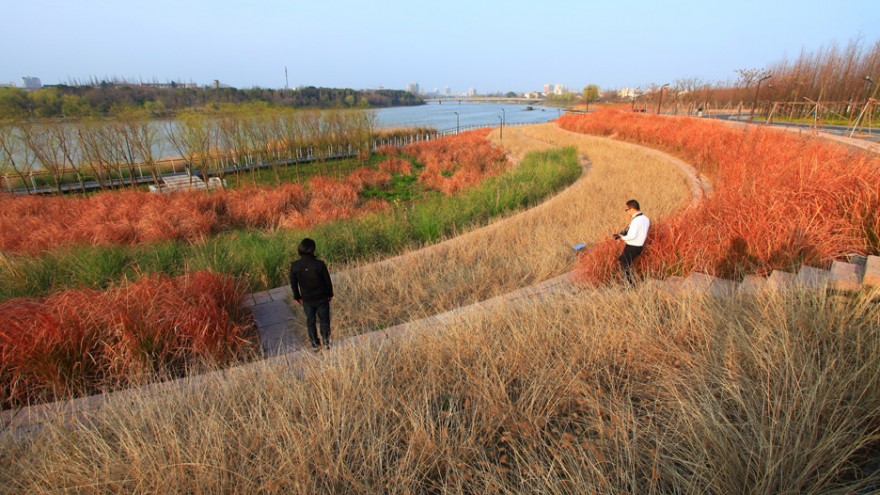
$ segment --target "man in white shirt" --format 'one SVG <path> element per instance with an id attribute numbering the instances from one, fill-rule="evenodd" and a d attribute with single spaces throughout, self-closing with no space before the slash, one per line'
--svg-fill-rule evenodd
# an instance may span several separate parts
<path id="1" fill-rule="evenodd" d="M 631 220 L 628 228 L 614 235 L 614 238 L 622 241 L 626 244 L 623 252 L 619 258 L 622 270 L 627 282 L 631 285 L 635 283 L 632 272 L 631 266 L 633 262 L 641 253 L 647 237 L 650 226 L 650 220 L 640 210 L 640 204 L 635 200 L 629 200 L 626 204 L 626 211 L 631 214 Z"/>

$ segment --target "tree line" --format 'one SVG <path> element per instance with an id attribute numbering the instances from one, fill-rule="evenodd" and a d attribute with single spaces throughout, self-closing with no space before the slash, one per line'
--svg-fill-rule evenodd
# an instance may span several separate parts
<path id="1" fill-rule="evenodd" d="M 694 113 L 700 109 L 721 108 L 749 110 L 754 104 L 760 113 L 776 112 L 797 117 L 819 113 L 851 119 L 866 110 L 876 115 L 880 109 L 876 104 L 880 91 L 880 40 L 868 45 L 857 39 L 843 46 L 833 43 L 816 51 L 803 51 L 794 59 L 785 58 L 769 64 L 765 67 L 736 69 L 734 80 L 712 82 L 698 77 L 681 78 L 666 84 L 653 84 L 635 89 L 634 95 L 621 96 L 614 92 L 603 93 L 603 100 L 631 103 L 634 110 L 656 111 L 660 103 L 667 112 L 671 109 L 684 113 Z M 874 103 L 868 104 L 873 97 Z"/>
<path id="2" fill-rule="evenodd" d="M 154 184 L 158 185 L 162 174 L 169 172 L 170 161 L 162 158 L 166 152 L 180 157 L 190 171 L 207 179 L 209 175 L 223 178 L 228 168 L 252 175 L 256 183 L 257 164 L 269 164 L 277 183 L 281 181 L 278 167 L 287 160 L 323 159 L 336 154 L 369 153 L 375 136 L 375 113 L 365 110 L 331 110 L 278 108 L 250 106 L 213 114 L 197 111 L 183 111 L 175 118 L 162 123 L 149 119 L 146 111 L 130 108 L 111 119 L 84 119 L 73 123 L 56 120 L 36 121 L 27 118 L 0 124 L 0 178 L 6 178 L 5 188 L 11 188 L 10 176 L 30 192 L 35 172 L 48 178 L 49 184 L 61 193 L 63 183 L 78 183 L 82 191 L 86 192 L 85 181 L 96 181 L 101 189 L 113 187 L 116 180 L 135 188 L 137 176 L 151 176 Z"/>
<path id="3" fill-rule="evenodd" d="M 188 109 L 234 104 L 261 103 L 281 107 L 304 108 L 370 108 L 418 105 L 425 103 L 421 98 L 403 90 L 355 90 L 351 89 L 307 87 L 292 89 L 269 89 L 263 88 L 241 89 L 225 87 L 157 87 L 148 85 L 105 83 L 83 86 L 56 85 L 33 90 L 10 87 L 0 87 L 0 119 L 19 118 L 76 118 L 113 115 L 120 109 L 135 108 L 143 110 L 155 117 L 167 117 Z"/>

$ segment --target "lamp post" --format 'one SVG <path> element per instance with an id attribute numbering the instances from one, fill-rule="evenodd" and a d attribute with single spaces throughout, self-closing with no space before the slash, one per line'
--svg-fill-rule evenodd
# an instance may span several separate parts
<path id="1" fill-rule="evenodd" d="M 752 123 L 756 105 L 759 91 L 762 80 L 763 81 L 773 76 L 771 74 L 767 74 L 760 78 L 757 83 L 755 96 L 754 97 L 750 114 L 748 121 L 750 123 Z"/>
<path id="2" fill-rule="evenodd" d="M 459 128 L 460 117 L 458 112 L 453 112 L 456 116 L 456 134 L 460 133 Z"/>
<path id="3" fill-rule="evenodd" d="M 502 106 L 501 110 L 502 112 L 502 127 L 506 120 L 506 115 L 505 110 Z"/>
<path id="4" fill-rule="evenodd" d="M 858 117 L 853 125 L 851 132 L 849 133 L 849 137 L 853 136 L 855 131 L 858 127 L 866 111 L 870 105 L 872 94 L 866 90 L 871 87 L 869 86 L 873 85 L 874 81 L 870 76 L 865 76 L 864 79 L 865 83 L 866 103 L 864 107 L 861 111 Z M 869 130 L 870 133 L 870 127 Z"/>
<path id="5" fill-rule="evenodd" d="M 500 122 L 500 140 L 503 141 L 503 125 L 504 121 L 502 116 L 499 115 L 498 117 Z"/>
<path id="6" fill-rule="evenodd" d="M 862 86 L 856 96 L 853 104 L 853 108 L 850 112 L 850 122 L 851 124 L 852 117 L 856 110 L 857 110 L 860 103 L 860 99 L 863 91 L 868 96 L 867 88 L 874 82 L 870 77 L 866 75 L 863 79 L 864 82 Z"/>
<path id="7" fill-rule="evenodd" d="M 660 113 L 664 89 L 669 86 L 669 83 L 666 83 L 661 86 L 660 92 L 657 109 L 657 114 L 659 115 Z"/>

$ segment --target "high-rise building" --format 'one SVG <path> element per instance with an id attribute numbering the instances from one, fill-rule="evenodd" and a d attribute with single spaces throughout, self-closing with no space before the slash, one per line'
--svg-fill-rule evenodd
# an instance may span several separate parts
<path id="1" fill-rule="evenodd" d="M 476 96 L 476 92 L 475 88 L 469 88 L 468 95 L 469 97 L 473 97 Z"/>
<path id="2" fill-rule="evenodd" d="M 23 88 L 28 89 L 40 89 L 42 86 L 40 79 L 37 77 L 28 76 L 24 76 L 22 79 Z"/>
<path id="3" fill-rule="evenodd" d="M 543 88 L 543 92 L 546 96 L 546 94 L 550 94 L 552 86 L 548 83 L 546 83 Z"/>
<path id="4" fill-rule="evenodd" d="M 409 82 L 406 87 L 406 91 L 411 93 L 415 95 L 419 95 L 419 87 L 418 83 L 413 82 Z"/>
<path id="5" fill-rule="evenodd" d="M 562 84 L 555 84 L 553 89 L 553 93 L 556 95 L 561 95 L 565 93 L 565 86 Z"/>
<path id="6" fill-rule="evenodd" d="M 444 87 L 444 95 L 448 97 L 449 96 L 451 96 L 451 91 L 449 86 L 448 85 Z"/>

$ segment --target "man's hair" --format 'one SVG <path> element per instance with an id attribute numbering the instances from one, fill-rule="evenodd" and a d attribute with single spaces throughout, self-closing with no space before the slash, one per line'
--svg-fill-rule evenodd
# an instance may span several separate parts
<path id="1" fill-rule="evenodd" d="M 308 255 L 310 256 L 314 256 L 316 248 L 316 242 L 310 238 L 304 238 L 299 244 L 297 250 L 300 256 Z"/>
<path id="2" fill-rule="evenodd" d="M 626 202 L 626 206 L 633 209 L 638 210 L 640 211 L 640 207 L 639 202 L 633 199 Z"/>

